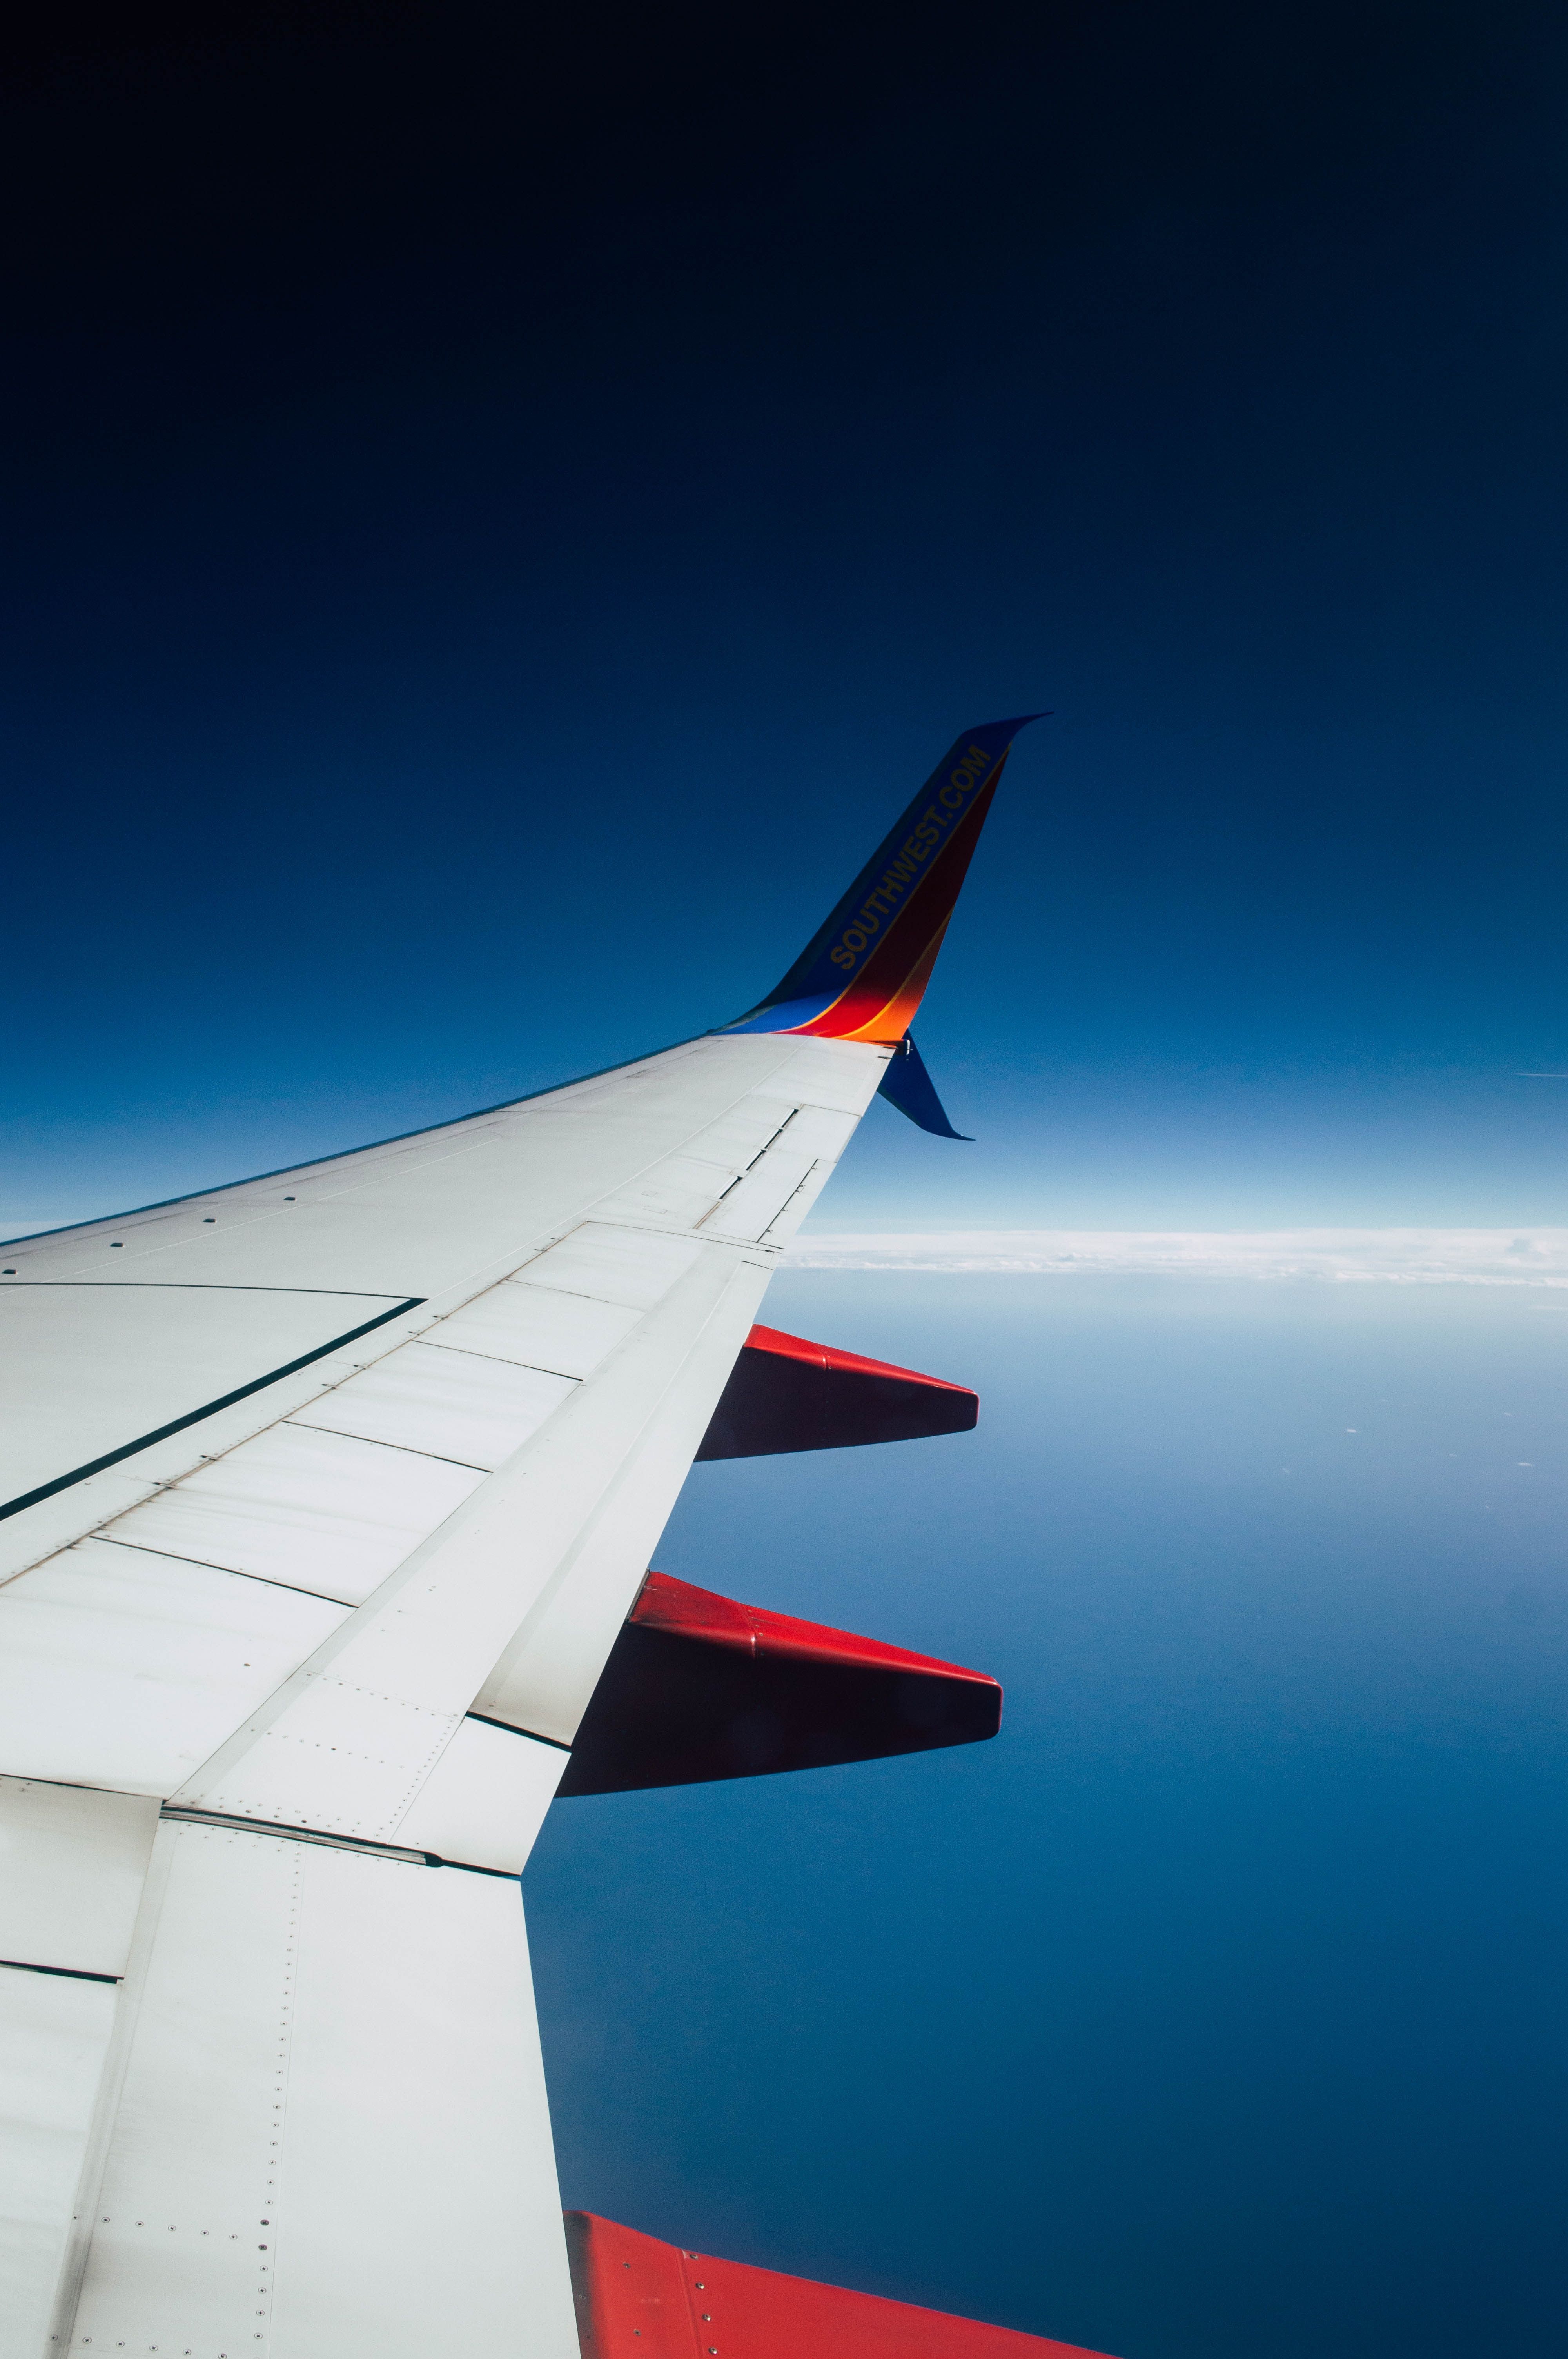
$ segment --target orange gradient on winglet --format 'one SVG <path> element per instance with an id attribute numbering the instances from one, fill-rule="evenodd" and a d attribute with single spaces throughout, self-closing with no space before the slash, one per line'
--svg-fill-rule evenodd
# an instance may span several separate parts
<path id="1" fill-rule="evenodd" d="M 827 1037 L 874 1043 L 897 1044 L 909 1029 L 925 993 L 1007 756 L 1003 754 L 961 822 L 861 972 L 829 1006 L 791 1030 L 808 1037 Z"/>

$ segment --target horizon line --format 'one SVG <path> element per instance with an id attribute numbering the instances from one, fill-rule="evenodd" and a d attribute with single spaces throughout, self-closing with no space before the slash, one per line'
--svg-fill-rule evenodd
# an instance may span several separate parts
<path id="1" fill-rule="evenodd" d="M 798 1236 L 784 1259 L 787 1269 L 1076 1276 L 1232 1277 L 1257 1279 L 1303 1278 L 1328 1282 L 1568 1287 L 1568 1224 L 1389 1226 L 1310 1226 L 1262 1229 L 1011 1229 L 859 1234 L 825 1232 Z"/>

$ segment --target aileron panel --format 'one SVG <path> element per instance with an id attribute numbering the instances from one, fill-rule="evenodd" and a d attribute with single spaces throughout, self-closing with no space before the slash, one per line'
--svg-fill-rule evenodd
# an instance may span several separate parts
<path id="1" fill-rule="evenodd" d="M 289 1420 L 254 1437 L 109 1525 L 105 1537 L 187 1560 L 228 1569 L 357 1605 L 468 1497 L 483 1479 L 482 1471 L 415 1451 Z"/>
<path id="2" fill-rule="evenodd" d="M 100 2081 L 114 2028 L 117 1991 L 110 1984 L 0 1967 L 0 2359 L 38 2359 L 49 2350 L 48 2332 L 55 2291 L 70 2238 L 74 2203 L 87 2149 Z"/>
<path id="3" fill-rule="evenodd" d="M 514 1883 L 222 1828 L 166 1822 L 160 1830 L 135 1989 L 124 2085 L 87 2229 L 80 2292 L 63 2348 L 88 2359 L 119 2349 L 279 2359 L 427 2359 L 460 2343 L 499 2359 L 578 2359 L 521 1906 Z"/>
<path id="4" fill-rule="evenodd" d="M 107 1541 L 88 1539 L 12 1582 L 0 1593 L 0 1755 L 7 1773 L 166 1798 L 347 1617 L 342 1606 L 254 1580 Z"/>
<path id="5" fill-rule="evenodd" d="M 156 1799 L 5 1777 L 0 1777 L 0 1960 L 74 1973 L 118 1977 L 124 1973 L 158 1815 Z"/>
<path id="6" fill-rule="evenodd" d="M 574 1389 L 573 1380 L 438 1343 L 437 1328 L 430 1341 L 413 1342 L 296 1414 L 293 1422 L 492 1471 L 526 1440 Z"/>

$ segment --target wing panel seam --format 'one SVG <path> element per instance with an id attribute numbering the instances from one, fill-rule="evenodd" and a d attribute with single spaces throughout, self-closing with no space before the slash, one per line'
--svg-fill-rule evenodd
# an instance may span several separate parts
<path id="1" fill-rule="evenodd" d="M 426 1298 L 416 1297 L 400 1299 L 388 1310 L 268 1373 L 79 1467 L 0 1506 L 0 1521 L 21 1512 L 261 1391 L 422 1304 Z"/>

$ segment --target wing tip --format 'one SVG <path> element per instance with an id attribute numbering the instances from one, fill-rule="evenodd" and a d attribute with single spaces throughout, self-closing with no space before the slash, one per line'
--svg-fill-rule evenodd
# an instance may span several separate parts
<path id="1" fill-rule="evenodd" d="M 1007 756 L 1019 731 L 1047 713 L 1044 711 L 977 725 L 960 734 L 798 958 L 764 1000 L 723 1030 L 795 1033 L 881 1044 L 900 1042 L 917 1009 Z"/>

